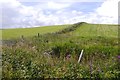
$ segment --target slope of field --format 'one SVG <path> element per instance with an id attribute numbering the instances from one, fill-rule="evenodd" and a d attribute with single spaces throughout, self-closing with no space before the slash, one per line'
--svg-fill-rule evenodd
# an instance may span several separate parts
<path id="1" fill-rule="evenodd" d="M 24 37 L 28 37 L 37 35 L 39 32 L 39 34 L 43 34 L 55 32 L 63 29 L 69 26 L 70 25 L 58 25 L 54 26 L 47 26 L 43 27 L 29 28 L 25 28 L 11 29 L 7 29 L 1 30 L 2 32 L 2 39 L 5 40 L 9 39 L 20 38 L 23 34 Z"/>
<path id="2" fill-rule="evenodd" d="M 114 38 L 118 38 L 118 26 L 116 25 L 109 25 L 105 24 L 107 25 L 103 24 L 86 24 L 82 26 L 81 26 L 76 30 L 73 32 L 72 32 L 74 36 L 87 37 L 95 37 L 99 36 L 109 38 L 107 37 L 111 38 L 109 37 Z"/>
<path id="3" fill-rule="evenodd" d="M 98 36 L 107 37 L 116 37 L 117 39 L 118 35 L 118 26 L 116 25 L 110 25 L 94 24 L 84 24 L 86 25 L 79 27 L 76 31 L 75 30 L 73 34 L 73 32 L 71 33 L 75 36 L 92 37 Z M 65 28 L 69 27 L 71 25 L 60 25 L 56 26 L 50 26 L 35 28 L 29 28 L 21 29 L 23 28 L 19 29 L 9 29 L 1 30 L 2 32 L 2 39 L 4 40 L 8 39 L 19 38 L 23 35 L 25 37 L 34 36 L 38 34 L 39 32 L 39 34 L 43 34 L 55 32 L 62 30 Z"/>

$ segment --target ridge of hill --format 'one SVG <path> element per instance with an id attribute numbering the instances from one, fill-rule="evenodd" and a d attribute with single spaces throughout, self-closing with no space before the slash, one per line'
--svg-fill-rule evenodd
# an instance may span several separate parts
<path id="1" fill-rule="evenodd" d="M 40 34 L 40 35 L 43 34 L 52 33 L 59 34 L 66 33 L 70 32 L 77 31 L 76 34 L 79 34 L 79 31 L 84 37 L 84 34 L 87 34 L 85 35 L 89 37 L 92 35 L 98 34 L 95 36 L 101 36 L 99 35 L 103 36 L 101 34 L 108 36 L 115 37 L 116 35 L 116 38 L 118 33 L 117 32 L 118 30 L 116 29 L 118 29 L 117 25 L 101 24 L 89 24 L 85 22 L 79 22 L 74 24 L 68 25 L 61 25 L 51 26 L 41 27 L 33 28 L 17 29 L 10 29 L 2 30 L 2 38 L 3 40 L 16 39 L 21 37 L 22 36 L 26 37 L 30 37 Z M 82 26 L 83 25 L 85 26 Z M 81 26 L 83 27 L 80 27 Z M 79 30 L 76 30 L 77 29 Z M 90 34 L 91 32 L 91 35 Z"/>

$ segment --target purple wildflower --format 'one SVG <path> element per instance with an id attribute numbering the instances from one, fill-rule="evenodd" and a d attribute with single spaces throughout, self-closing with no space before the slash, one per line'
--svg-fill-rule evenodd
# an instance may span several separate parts
<path id="1" fill-rule="evenodd" d="M 120 55 L 118 55 L 118 59 L 120 59 Z"/>
<path id="2" fill-rule="evenodd" d="M 69 54 L 65 57 L 68 59 L 72 56 Z"/>

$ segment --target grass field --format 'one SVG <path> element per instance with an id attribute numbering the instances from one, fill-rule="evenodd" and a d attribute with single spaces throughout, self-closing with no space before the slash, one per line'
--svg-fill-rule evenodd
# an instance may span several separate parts
<path id="1" fill-rule="evenodd" d="M 106 37 L 117 38 L 118 36 L 118 26 L 116 25 L 106 25 L 102 24 L 104 25 L 100 24 L 86 24 L 86 25 L 79 27 L 75 32 L 74 30 L 73 35 L 84 37 L 94 37 L 99 36 Z"/>
<path id="2" fill-rule="evenodd" d="M 9 34 L 8 33 L 6 29 L 3 34 L 4 39 L 10 39 L 10 42 L 9 40 L 5 43 L 3 45 L 2 64 L 3 62 L 2 71 L 3 78 L 68 78 L 72 79 L 81 78 L 120 78 L 120 67 L 119 62 L 120 64 L 120 59 L 117 57 L 119 56 L 118 49 L 118 26 L 116 25 L 95 24 L 93 24 L 84 23 L 79 23 L 67 26 L 60 27 L 60 28 L 56 27 L 50 31 L 51 27 L 50 28 L 46 27 L 43 27 L 39 29 L 42 31 L 36 31 L 36 33 L 34 32 L 36 34 L 31 33 L 34 29 L 30 29 L 30 37 L 25 36 L 25 40 L 15 36 L 14 38 Z M 81 59 L 80 63 L 78 63 L 78 59 L 82 49 L 83 51 L 83 55 Z M 25 30 L 22 34 L 20 30 L 19 36 L 20 35 L 27 35 Z M 37 36 L 35 36 L 38 32 L 43 35 Z M 15 29 L 14 33 L 19 33 Z M 11 41 L 13 41 L 16 43 L 11 43 Z M 50 33 L 48 34 L 42 34 L 44 33 Z M 43 28 L 45 31 L 41 30 Z M 13 39 L 15 38 L 17 39 L 15 40 Z"/>
<path id="3" fill-rule="evenodd" d="M 116 37 L 117 39 L 118 35 L 118 29 L 117 25 L 110 25 L 94 24 L 87 24 L 83 26 L 82 26 L 78 29 L 75 31 L 73 32 L 75 33 L 72 32 L 74 36 L 93 37 L 97 36 L 108 37 Z M 10 29 L 0 30 L 2 33 L 2 39 L 4 40 L 16 38 L 20 38 L 22 35 L 26 37 L 34 36 L 38 34 L 38 33 L 43 34 L 56 32 L 68 27 L 70 26 L 68 25 L 60 25 L 56 26 L 50 26 L 34 28 L 28 28 L 22 29 L 24 28 L 18 29 Z"/>
<path id="4" fill-rule="evenodd" d="M 43 34 L 55 32 L 63 29 L 69 26 L 70 25 L 58 25 L 54 26 L 48 26 L 42 27 L 30 28 L 26 28 L 22 29 L 24 28 L 12 29 L 7 29 L 1 30 L 2 32 L 2 39 L 4 40 L 13 39 L 20 38 L 23 34 L 24 37 L 28 37 L 37 35 L 39 32 L 39 34 Z"/>

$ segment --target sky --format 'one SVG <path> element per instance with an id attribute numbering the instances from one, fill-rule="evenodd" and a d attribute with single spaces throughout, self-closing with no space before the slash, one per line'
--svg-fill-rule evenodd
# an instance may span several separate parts
<path id="1" fill-rule="evenodd" d="M 59 0 L 61 1 L 57 0 L 0 0 L 0 21 L 0 29 L 13 28 L 23 28 L 34 27 L 52 25 L 70 24 L 73 24 L 79 22 L 85 22 L 99 24 L 118 24 L 118 3 L 120 0 Z"/>

